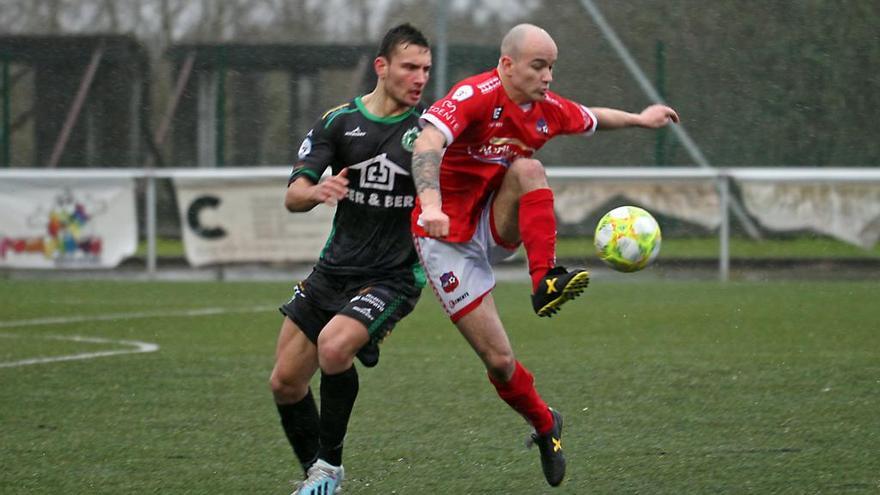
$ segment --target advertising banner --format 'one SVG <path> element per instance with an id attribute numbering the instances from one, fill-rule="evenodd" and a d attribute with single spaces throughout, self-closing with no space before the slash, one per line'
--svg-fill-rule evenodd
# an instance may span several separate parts
<path id="1" fill-rule="evenodd" d="M 274 179 L 229 179 L 225 180 L 183 177 L 177 177 L 173 179 L 180 216 L 185 254 L 188 262 L 194 266 L 234 262 L 311 262 L 317 260 L 330 234 L 335 209 L 320 204 L 309 212 L 292 214 L 283 207 L 285 182 Z"/>
<path id="2" fill-rule="evenodd" d="M 135 253 L 137 241 L 137 227 L 133 178 L 95 178 L 47 177 L 38 179 L 30 178 L 4 178 L 0 183 L 0 267 L 49 269 L 58 268 L 111 268 Z"/>
<path id="3" fill-rule="evenodd" d="M 717 228 L 720 223 L 720 200 L 714 183 L 689 181 L 642 181 L 632 180 L 618 183 L 611 181 L 583 181 L 572 180 L 564 182 L 558 181 L 553 183 L 556 213 L 561 223 L 568 224 L 579 223 L 590 215 L 603 214 L 598 209 L 614 198 L 622 198 L 621 204 L 634 203 L 651 211 L 695 223 L 707 228 Z"/>
<path id="4" fill-rule="evenodd" d="M 807 229 L 834 237 L 865 249 L 871 249 L 880 239 L 880 189 L 876 184 L 862 183 L 795 183 L 749 182 L 740 185 L 744 204 L 748 212 L 767 228 L 777 231 L 791 231 Z"/>

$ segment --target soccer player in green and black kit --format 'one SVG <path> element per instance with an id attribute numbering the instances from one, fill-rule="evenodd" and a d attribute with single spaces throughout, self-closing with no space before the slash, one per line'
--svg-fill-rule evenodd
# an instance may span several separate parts
<path id="1" fill-rule="evenodd" d="M 299 160 L 292 170 L 284 205 L 292 212 L 307 211 L 322 203 L 337 207 L 331 234 L 310 276 L 295 287 L 292 298 L 279 309 L 285 315 L 278 338 L 275 364 L 270 381 L 283 429 L 307 476 L 295 495 L 335 494 L 343 480 L 342 449 L 350 415 L 358 392 L 358 377 L 354 362 L 356 355 L 365 366 L 374 366 L 379 359 L 378 343 L 415 305 L 425 281 L 410 235 L 410 216 L 416 195 L 410 172 L 412 145 L 420 131 L 418 120 L 424 108 L 418 103 L 428 81 L 431 57 L 428 41 L 418 30 L 406 23 L 386 32 L 373 66 L 379 79 L 373 91 L 327 111 L 309 132 L 299 151 Z M 319 368 L 321 373 L 319 413 L 308 383 Z M 322 173 L 329 167 L 333 175 L 321 180 Z"/>

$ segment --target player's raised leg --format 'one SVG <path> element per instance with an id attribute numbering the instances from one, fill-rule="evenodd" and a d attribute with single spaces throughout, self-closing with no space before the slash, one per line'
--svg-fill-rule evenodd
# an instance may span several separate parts
<path id="1" fill-rule="evenodd" d="M 310 379 L 318 369 L 318 360 L 316 347 L 308 338 L 289 318 L 285 317 L 280 330 L 276 348 L 276 360 L 270 379 L 270 385 L 285 434 L 305 474 L 315 460 L 318 452 L 318 441 L 319 414 L 309 386 Z"/>
<path id="2" fill-rule="evenodd" d="M 556 224 L 553 193 L 549 186 L 544 168 L 540 161 L 534 159 L 520 158 L 511 164 L 494 199 L 492 210 L 494 229 L 504 242 L 516 244 L 521 240 L 526 251 L 533 291 L 532 299 L 534 311 L 540 316 L 550 316 L 559 310 L 562 304 L 580 295 L 589 283 L 589 273 L 582 269 L 567 270 L 556 265 Z"/>
<path id="3" fill-rule="evenodd" d="M 549 484 L 556 486 L 560 484 L 565 475 L 566 463 L 562 449 L 561 438 L 562 417 L 559 413 L 549 408 L 535 388 L 533 375 L 515 358 L 507 335 L 500 320 L 492 295 L 488 293 L 476 308 L 456 321 L 457 328 L 477 353 L 487 369 L 489 379 L 495 388 L 500 398 L 529 422 L 534 429 L 533 440 L 539 447 L 544 474 Z"/>

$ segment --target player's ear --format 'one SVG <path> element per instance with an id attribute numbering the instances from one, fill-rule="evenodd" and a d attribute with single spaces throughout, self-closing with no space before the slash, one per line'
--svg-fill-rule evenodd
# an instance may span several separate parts
<path id="1" fill-rule="evenodd" d="M 382 56 L 378 56 L 374 61 L 374 69 L 376 73 L 377 77 L 382 78 L 388 75 L 387 74 L 388 68 L 390 64 L 388 60 Z"/>
<path id="2" fill-rule="evenodd" d="M 513 65 L 513 59 L 508 55 L 502 55 L 499 59 L 498 68 L 500 72 L 506 75 L 510 72 L 511 68 Z"/>

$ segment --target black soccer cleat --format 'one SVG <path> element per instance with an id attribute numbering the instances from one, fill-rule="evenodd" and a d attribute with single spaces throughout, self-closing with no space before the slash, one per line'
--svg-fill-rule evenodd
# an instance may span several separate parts
<path id="1" fill-rule="evenodd" d="M 545 274 L 532 297 L 533 308 L 538 316 L 551 316 L 559 311 L 561 305 L 570 300 L 580 295 L 589 284 L 589 273 L 583 269 L 574 269 L 569 272 L 564 267 L 558 266 L 551 269 Z"/>
<path id="2" fill-rule="evenodd" d="M 561 484 L 564 478 L 566 469 L 566 461 L 563 453 L 561 437 L 563 424 L 563 417 L 559 412 L 549 407 L 549 410 L 553 417 L 553 427 L 546 435 L 539 435 L 534 431 L 527 441 L 527 446 L 536 445 L 538 446 L 541 459 L 542 469 L 548 484 L 555 487 Z"/>

